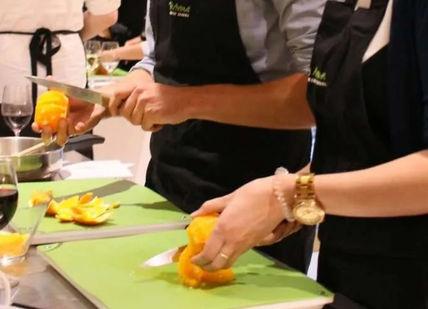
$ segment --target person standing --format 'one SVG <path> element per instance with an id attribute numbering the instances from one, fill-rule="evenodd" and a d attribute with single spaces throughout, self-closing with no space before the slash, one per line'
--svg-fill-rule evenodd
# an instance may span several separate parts
<path id="1" fill-rule="evenodd" d="M 321 245 L 318 268 L 318 281 L 336 293 L 336 302 L 327 308 L 422 309 L 428 306 L 428 208 L 427 199 L 428 177 L 428 28 L 428 2 L 421 0 L 347 0 L 327 2 L 315 44 L 308 87 L 308 102 L 301 101 L 302 107 L 310 104 L 318 128 L 311 174 L 295 175 L 278 175 L 253 181 L 227 196 L 208 201 L 194 216 L 215 212 L 222 212 L 217 228 L 201 254 L 192 261 L 210 271 L 230 266 L 247 249 L 261 243 L 271 243 L 286 236 L 293 231 L 295 223 L 312 225 L 323 222 L 320 226 Z M 302 124 L 310 122 L 311 116 L 302 112 L 297 118 Z"/>
<path id="2" fill-rule="evenodd" d="M 26 82 L 25 75 L 36 75 L 40 76 L 53 75 L 60 80 L 81 87 L 86 86 L 86 67 L 84 50 L 82 42 L 89 39 L 114 23 L 117 18 L 117 10 L 120 5 L 120 0 L 2 0 L 0 4 L 0 55 L 0 99 L 5 84 L 20 84 Z M 1 120 L 0 123 L 0 136 L 13 134 Z M 34 135 L 29 127 L 23 130 L 23 135 Z M 34 101 L 37 95 L 37 88 L 33 84 L 32 95 Z M 84 4 L 88 10 L 83 12 Z"/>
<path id="3" fill-rule="evenodd" d="M 230 192 L 251 179 L 268 175 L 278 166 L 284 166 L 296 172 L 309 162 L 311 143 L 311 132 L 301 126 L 294 126 L 295 131 L 289 132 L 282 130 L 285 126 L 281 112 L 285 105 L 297 106 L 304 96 L 312 48 L 325 0 L 298 0 L 240 1 L 218 0 L 201 1 L 184 0 L 172 1 L 148 1 L 148 10 L 144 58 L 123 81 L 100 90 L 110 96 L 109 115 L 122 115 L 135 125 L 142 125 L 144 129 L 154 131 L 151 141 L 151 159 L 147 174 L 146 185 L 165 197 L 186 212 L 194 212 L 205 200 Z M 311 257 L 314 233 L 313 227 L 302 230 L 284 243 L 264 250 L 271 255 L 302 271 L 306 271 Z M 85 106 L 76 103 L 72 103 L 67 129 L 59 131 L 58 140 L 64 142 L 67 134 L 80 133 L 91 128 L 107 113 L 97 107 Z M 259 120 L 273 118 L 277 121 L 267 129 L 261 129 Z M 157 110 L 166 118 L 161 121 L 153 118 L 153 110 Z M 291 119 L 286 125 L 295 125 Z"/>

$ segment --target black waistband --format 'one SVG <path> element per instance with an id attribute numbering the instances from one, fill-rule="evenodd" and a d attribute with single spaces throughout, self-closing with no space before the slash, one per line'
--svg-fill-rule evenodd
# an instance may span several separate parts
<path id="1" fill-rule="evenodd" d="M 37 29 L 35 32 L 13 31 L 0 31 L 0 34 L 8 34 L 25 35 L 34 35 L 37 33 Z M 72 34 L 76 34 L 80 32 L 78 31 L 66 30 L 62 30 L 50 31 L 50 30 L 48 31 L 52 34 L 61 34 L 65 35 Z"/>

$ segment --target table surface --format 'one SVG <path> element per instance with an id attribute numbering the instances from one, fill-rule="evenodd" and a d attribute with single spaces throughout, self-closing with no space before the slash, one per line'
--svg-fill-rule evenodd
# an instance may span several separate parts
<path id="1" fill-rule="evenodd" d="M 25 308 L 54 308 L 73 309 L 77 308 L 81 309 L 92 308 L 97 308 L 83 296 L 69 283 L 61 276 L 37 254 L 36 248 L 31 248 L 26 259 L 22 264 L 8 270 L 19 277 L 19 283 L 16 289 L 16 294 L 13 300 L 17 306 L 21 305 Z M 63 154 L 66 161 L 75 163 L 89 160 L 76 152 L 70 152 Z M 20 270 L 26 275 L 19 276 Z"/>

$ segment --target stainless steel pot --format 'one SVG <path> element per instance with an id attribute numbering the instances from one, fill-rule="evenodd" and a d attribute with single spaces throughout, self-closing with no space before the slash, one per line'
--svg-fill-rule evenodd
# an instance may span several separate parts
<path id="1" fill-rule="evenodd" d="M 25 137 L 0 137 L 0 158 L 9 158 L 14 162 L 18 177 L 18 181 L 25 181 L 44 180 L 52 178 L 62 167 L 63 163 L 63 152 L 87 148 L 95 144 L 99 144 L 104 142 L 104 137 L 89 134 L 71 138 L 64 147 L 53 144 L 36 153 L 19 157 L 14 156 L 16 153 L 41 142 L 41 138 Z"/>

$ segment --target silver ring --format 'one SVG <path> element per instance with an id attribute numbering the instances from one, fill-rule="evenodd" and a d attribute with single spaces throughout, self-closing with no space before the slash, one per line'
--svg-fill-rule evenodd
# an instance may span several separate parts
<path id="1" fill-rule="evenodd" d="M 230 257 L 222 252 L 219 253 L 220 257 L 221 257 L 226 260 L 230 259 L 228 258 Z"/>

